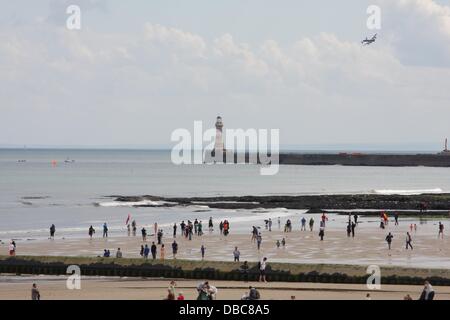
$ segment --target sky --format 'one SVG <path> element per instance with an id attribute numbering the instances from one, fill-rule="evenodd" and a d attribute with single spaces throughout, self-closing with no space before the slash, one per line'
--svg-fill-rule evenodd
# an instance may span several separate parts
<path id="1" fill-rule="evenodd" d="M 193 129 L 194 120 L 202 120 L 205 127 L 213 127 L 217 115 L 221 115 L 226 128 L 280 129 L 280 145 L 287 147 L 338 149 L 350 146 L 361 149 L 441 150 L 445 136 L 450 136 L 450 0 L 323 0 L 309 1 L 287 0 L 233 0 L 221 1 L 199 0 L 132 0 L 64 0 L 12 1 L 0 0 L 0 146 L 114 146 L 163 148 L 173 146 L 170 133 L 179 128 Z M 66 8 L 73 3 L 81 8 L 81 30 L 68 30 Z M 369 16 L 366 11 L 370 4 L 381 8 L 381 30 L 368 30 L 366 23 Z M 362 46 L 360 40 L 378 33 L 378 40 L 370 46 Z"/>

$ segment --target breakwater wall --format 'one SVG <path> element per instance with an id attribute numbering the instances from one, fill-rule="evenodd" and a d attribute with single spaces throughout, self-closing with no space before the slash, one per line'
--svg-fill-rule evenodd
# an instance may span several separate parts
<path id="1" fill-rule="evenodd" d="M 78 265 L 83 276 L 139 277 L 144 278 L 176 278 L 238 281 L 254 281 L 259 277 L 256 263 L 249 264 L 250 268 L 247 273 L 240 270 L 237 264 L 229 262 L 206 261 L 190 261 L 186 260 L 174 261 L 143 261 L 139 259 L 125 259 L 70 257 L 0 257 L 0 273 L 20 275 L 24 274 L 47 275 L 67 275 L 67 268 L 72 265 Z M 331 265 L 313 265 L 270 263 L 267 270 L 268 281 L 291 282 L 347 283 L 362 284 L 366 283 L 368 276 L 365 266 Z M 450 286 L 450 270 L 432 269 L 409 269 L 389 267 L 382 269 L 381 284 L 393 284 L 422 285 L 426 279 L 434 285 Z"/>

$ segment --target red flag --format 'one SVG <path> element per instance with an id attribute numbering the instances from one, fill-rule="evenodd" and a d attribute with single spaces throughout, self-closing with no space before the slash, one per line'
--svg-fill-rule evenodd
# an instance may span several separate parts
<path id="1" fill-rule="evenodd" d="M 128 216 L 126 220 L 126 224 L 127 226 L 130 220 L 131 216 L 129 213 Z"/>

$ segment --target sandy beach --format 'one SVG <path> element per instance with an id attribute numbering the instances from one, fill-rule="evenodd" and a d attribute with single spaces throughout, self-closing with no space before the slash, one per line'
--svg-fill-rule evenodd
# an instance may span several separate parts
<path id="1" fill-rule="evenodd" d="M 29 300 L 31 284 L 36 283 L 40 291 L 42 300 L 112 300 L 121 299 L 144 300 L 161 300 L 165 298 L 170 280 L 131 278 L 90 277 L 81 278 L 81 290 L 67 290 L 66 285 L 66 277 L 44 276 L 1 276 L 0 281 L 0 300 Z M 268 283 L 264 284 L 256 282 L 216 281 L 210 283 L 218 288 L 217 300 L 239 300 L 248 289 L 249 285 L 256 286 L 261 294 L 261 298 L 265 300 L 290 300 L 293 295 L 296 300 L 364 300 L 368 292 L 373 300 L 402 300 L 406 294 L 410 294 L 414 300 L 418 299 L 423 288 L 422 286 L 393 285 L 383 285 L 380 290 L 368 290 L 365 285 L 304 283 Z M 196 299 L 197 295 L 195 288 L 199 282 L 195 280 L 177 280 L 177 287 L 176 292 L 182 292 L 187 300 Z M 450 300 L 450 287 L 435 287 L 437 300 Z"/>
<path id="2" fill-rule="evenodd" d="M 218 231 L 210 233 L 206 231 L 202 237 L 194 236 L 192 242 L 179 235 L 175 239 L 179 246 L 178 259 L 201 260 L 200 248 L 203 244 L 206 248 L 205 260 L 220 261 L 232 261 L 234 247 L 238 247 L 241 253 L 241 261 L 259 261 L 263 256 L 268 257 L 269 262 L 315 263 L 367 265 L 374 264 L 384 266 L 396 266 L 422 268 L 450 268 L 450 238 L 446 235 L 443 240 L 437 238 L 436 221 L 429 221 L 424 225 L 418 225 L 417 232 L 412 232 L 414 250 L 405 250 L 405 235 L 409 228 L 409 221 L 397 226 L 391 222 L 386 229 L 379 229 L 373 218 L 361 218 L 362 222 L 356 229 L 355 238 L 347 237 L 343 221 L 329 221 L 324 241 L 319 240 L 317 228 L 312 232 L 308 231 L 299 231 L 298 225 L 293 232 L 285 233 L 274 226 L 272 232 L 262 230 L 263 239 L 261 248 L 258 252 L 255 243 L 251 241 L 251 235 L 243 233 L 236 234 L 232 232 L 226 237 L 220 235 Z M 141 244 L 150 244 L 157 239 L 149 236 L 145 243 L 140 236 L 128 237 L 124 230 L 124 236 L 117 236 L 106 238 L 96 235 L 92 240 L 88 238 L 62 238 L 57 234 L 54 240 L 25 240 L 17 241 L 17 255 L 72 256 L 96 257 L 103 255 L 103 249 L 110 249 L 113 256 L 117 248 L 121 248 L 124 258 L 139 258 Z M 165 245 L 165 259 L 172 259 L 172 253 L 171 244 L 174 239 L 167 228 L 163 241 Z M 385 237 L 389 231 L 394 235 L 392 250 L 388 250 Z M 0 244 L 0 249 L 3 255 L 8 255 L 8 243 Z M 286 238 L 286 247 L 277 248 L 276 241 Z M 160 246 L 158 246 L 158 258 L 160 258 Z M 346 217 L 338 217 L 342 220 Z"/>

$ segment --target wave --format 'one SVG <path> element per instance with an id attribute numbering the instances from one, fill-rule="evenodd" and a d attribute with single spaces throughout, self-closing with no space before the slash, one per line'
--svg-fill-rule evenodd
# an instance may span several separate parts
<path id="1" fill-rule="evenodd" d="M 176 203 L 165 201 L 164 201 L 163 201 L 142 200 L 142 201 L 131 202 L 123 201 L 118 201 L 106 202 L 96 203 L 96 205 L 103 207 L 124 207 L 143 206 L 156 206 L 154 207 L 162 206 L 168 204 L 176 204 Z"/>
<path id="2" fill-rule="evenodd" d="M 436 189 L 421 189 L 413 190 L 415 189 L 409 190 L 388 190 L 390 189 L 382 190 L 384 189 L 378 190 L 374 190 L 374 193 L 384 195 L 410 195 L 431 194 L 438 194 L 443 193 L 443 190 L 439 188 L 434 188 Z"/>

